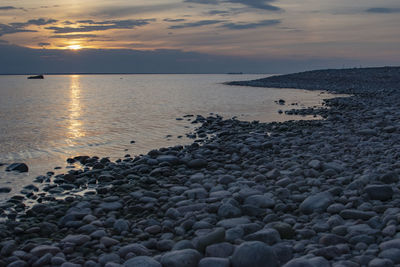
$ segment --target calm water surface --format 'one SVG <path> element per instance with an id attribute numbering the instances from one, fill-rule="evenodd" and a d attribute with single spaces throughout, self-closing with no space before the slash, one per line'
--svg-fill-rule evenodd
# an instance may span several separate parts
<path id="1" fill-rule="evenodd" d="M 291 109 L 290 103 L 296 102 L 303 106 L 312 106 L 321 105 L 322 99 L 332 97 L 328 93 L 302 90 L 242 87 L 222 85 L 223 82 L 234 80 L 247 80 L 265 77 L 265 75 L 76 75 L 46 76 L 44 80 L 27 80 L 25 76 L 0 76 L 0 163 L 26 162 L 31 170 L 26 174 L 5 173 L 5 166 L 0 167 L 0 187 L 7 186 L 13 189 L 10 194 L 0 194 L 0 200 L 19 192 L 23 186 L 30 184 L 37 175 L 44 174 L 57 166 L 63 167 L 59 172 L 67 172 L 65 158 L 81 155 L 86 155 L 103 157 L 108 156 L 114 160 L 127 154 L 136 155 L 144 153 L 154 148 L 191 143 L 184 135 L 191 132 L 194 126 L 187 119 L 175 120 L 187 114 L 200 114 L 206 116 L 211 112 L 229 118 L 235 116 L 242 120 L 259 120 L 263 122 L 280 121 L 297 118 L 278 114 L 278 110 Z M 285 99 L 288 106 L 280 106 L 274 102 L 279 99 Z M 130 144 L 130 140 L 135 140 L 136 144 Z"/>

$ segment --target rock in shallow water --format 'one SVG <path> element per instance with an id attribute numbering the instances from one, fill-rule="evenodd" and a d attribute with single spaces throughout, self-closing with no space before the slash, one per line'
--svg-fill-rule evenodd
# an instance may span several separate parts
<path id="1" fill-rule="evenodd" d="M 11 192 L 12 189 L 9 187 L 0 187 L 0 193 L 7 193 Z"/>
<path id="2" fill-rule="evenodd" d="M 6 171 L 11 171 L 24 172 L 28 172 L 29 168 L 28 167 L 25 163 L 14 163 L 10 165 L 6 168 Z"/>

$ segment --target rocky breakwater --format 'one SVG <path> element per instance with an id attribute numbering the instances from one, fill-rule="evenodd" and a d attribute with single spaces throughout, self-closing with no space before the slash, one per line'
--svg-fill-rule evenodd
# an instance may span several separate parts
<path id="1" fill-rule="evenodd" d="M 214 137 L 184 147 L 179 146 L 150 151 L 147 155 L 110 162 L 106 159 L 80 158 L 86 166 L 83 170 L 71 170 L 68 174 L 39 180 L 44 182 L 48 179 L 50 189 L 85 188 L 89 184 L 96 184 L 96 193 L 59 199 L 49 196 L 30 208 L 24 207 L 22 195 L 10 202 L 21 211 L 0 225 L 0 266 L 231 266 L 235 267 L 248 266 L 393 266 L 400 263 L 400 198 L 399 183 L 400 103 L 400 68 L 382 68 L 315 72 L 295 75 L 305 78 L 295 86 L 307 89 L 307 76 L 311 82 L 319 76 L 319 88 L 343 92 L 350 87 L 353 97 L 332 99 L 327 102 L 331 108 L 319 111 L 327 118 L 322 121 L 303 121 L 265 124 L 232 120 L 224 120 L 220 117 L 197 118 L 203 125 L 197 129 L 197 135 Z M 275 84 L 292 82 L 290 75 L 271 78 Z M 330 88 L 328 84 L 341 77 L 347 82 L 340 87 Z M 380 83 L 368 82 L 375 75 Z M 268 86 L 268 79 L 263 81 L 263 85 Z M 40 196 L 40 191 L 29 196 Z"/>

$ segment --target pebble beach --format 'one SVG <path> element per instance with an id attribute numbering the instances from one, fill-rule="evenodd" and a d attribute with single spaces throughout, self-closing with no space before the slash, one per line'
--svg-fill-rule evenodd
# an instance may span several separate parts
<path id="1" fill-rule="evenodd" d="M 7 217 L 0 224 L 0 266 L 108 266 L 182 267 L 190 266 L 209 267 L 284 266 L 288 267 L 361 266 L 379 267 L 400 266 L 400 101 L 400 67 L 322 70 L 270 77 L 252 81 L 229 83 L 233 85 L 320 90 L 351 96 L 327 99 L 323 108 L 293 109 L 285 113 L 321 116 L 323 120 L 309 120 L 265 123 L 225 119 L 217 115 L 208 117 L 197 116 L 194 121 L 200 123 L 194 134 L 198 138 L 190 145 L 161 148 L 137 157 L 126 156 L 114 162 L 106 158 L 83 156 L 68 159 L 68 163 L 82 165 L 80 169 L 72 169 L 65 174 L 55 175 L 51 172 L 37 178 L 33 184 L 25 188 L 24 194 L 14 196 L 0 206 L 0 214 Z M 85 193 L 58 198 L 57 193 L 78 188 L 83 191 L 90 187 Z M 30 205 L 26 204 L 27 199 L 35 203 Z"/>

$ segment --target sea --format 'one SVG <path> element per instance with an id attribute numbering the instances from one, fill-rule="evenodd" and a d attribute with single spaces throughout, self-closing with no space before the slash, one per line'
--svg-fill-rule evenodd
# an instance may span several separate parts
<path id="1" fill-rule="evenodd" d="M 335 96 L 323 91 L 310 91 L 294 89 L 261 88 L 225 85 L 224 82 L 239 80 L 250 80 L 266 77 L 270 75 L 235 75 L 223 74 L 219 75 L 207 74 L 201 75 L 161 74 L 125 75 L 48 75 L 42 80 L 29 80 L 23 75 L 0 75 L 0 166 L 0 187 L 12 188 L 10 193 L 0 193 L 0 201 L 19 194 L 24 187 L 31 184 L 36 177 L 51 171 L 57 174 L 68 172 L 71 167 L 66 162 L 67 158 L 82 155 L 105 157 L 115 160 L 128 154 L 133 157 L 161 147 L 189 144 L 194 141 L 185 136 L 194 131 L 196 125 L 192 123 L 196 115 L 208 116 L 217 114 L 227 119 L 234 117 L 240 120 L 266 122 L 317 118 L 281 114 L 277 112 L 297 108 L 322 106 L 324 99 Z M 6 172 L 6 167 L 13 162 L 23 162 L 29 166 L 29 173 Z M 281 99 L 285 100 L 285 105 L 280 105 L 276 102 Z"/>

